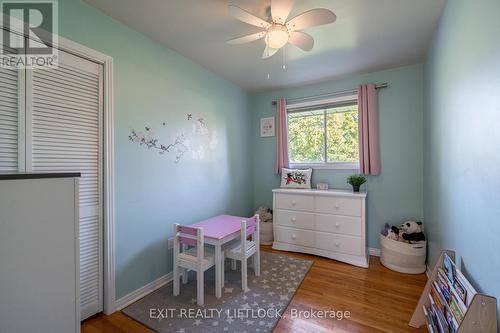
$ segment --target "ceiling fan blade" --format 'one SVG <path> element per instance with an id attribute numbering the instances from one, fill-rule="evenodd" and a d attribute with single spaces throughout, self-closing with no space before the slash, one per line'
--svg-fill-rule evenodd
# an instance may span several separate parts
<path id="1" fill-rule="evenodd" d="M 289 43 L 294 45 L 300 48 L 305 51 L 309 51 L 313 48 L 314 44 L 314 40 L 312 36 L 303 32 L 295 31 L 294 31 L 290 33 L 289 42 Z"/>
<path id="2" fill-rule="evenodd" d="M 274 55 L 279 49 L 277 49 L 269 48 L 267 45 L 262 55 L 262 59 L 265 59 L 270 57 Z"/>
<path id="3" fill-rule="evenodd" d="M 267 34 L 265 33 L 267 32 L 263 31 L 261 32 L 260 32 L 235 38 L 229 40 L 225 42 L 228 44 L 232 44 L 232 45 L 248 43 L 254 41 L 258 40 L 262 38 Z"/>
<path id="4" fill-rule="evenodd" d="M 331 11 L 327 9 L 321 8 L 317 8 L 305 12 L 293 18 L 288 22 L 286 24 L 287 28 L 291 31 L 299 30 L 304 29 L 310 27 L 328 24 L 333 23 L 336 19 L 336 15 Z"/>
<path id="5" fill-rule="evenodd" d="M 287 18 L 291 11 L 293 7 L 293 0 L 272 0 L 271 3 L 271 12 L 272 20 L 277 23 L 281 24 L 285 24 Z"/>
<path id="6" fill-rule="evenodd" d="M 265 29 L 270 28 L 271 24 L 260 18 L 237 6 L 232 4 L 228 5 L 229 9 L 229 13 L 235 18 L 239 20 L 248 24 L 264 28 Z"/>

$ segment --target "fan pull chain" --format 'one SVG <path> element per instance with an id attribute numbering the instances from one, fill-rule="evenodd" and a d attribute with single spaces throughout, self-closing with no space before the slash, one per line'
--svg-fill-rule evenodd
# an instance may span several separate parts
<path id="1" fill-rule="evenodd" d="M 283 52 L 282 53 L 282 69 L 285 70 L 286 70 L 287 66 L 286 65 L 286 46 L 282 48 Z"/>

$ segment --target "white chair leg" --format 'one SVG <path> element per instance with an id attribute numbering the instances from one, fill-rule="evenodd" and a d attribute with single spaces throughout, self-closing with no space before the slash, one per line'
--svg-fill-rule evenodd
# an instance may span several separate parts
<path id="1" fill-rule="evenodd" d="M 183 268 L 182 278 L 182 282 L 183 284 L 187 284 L 188 280 L 188 273 L 189 271 L 186 267 L 184 270 Z"/>
<path id="2" fill-rule="evenodd" d="M 226 260 L 222 259 L 221 270 L 221 287 L 224 288 L 225 282 L 225 261 Z M 224 254 L 222 257 L 224 258 Z"/>
<path id="3" fill-rule="evenodd" d="M 244 258 L 241 262 L 241 269 L 242 287 L 243 291 L 247 291 L 247 260 L 245 259 Z"/>
<path id="4" fill-rule="evenodd" d="M 256 276 L 260 276 L 260 250 L 257 249 L 257 250 L 253 257 L 254 267 L 255 274 Z"/>
<path id="5" fill-rule="evenodd" d="M 203 306 L 204 304 L 204 273 L 202 270 L 198 270 L 197 273 L 197 303 L 199 306 Z"/>
<path id="6" fill-rule="evenodd" d="M 178 296 L 180 291 L 179 280 L 179 268 L 174 262 L 173 273 L 173 294 L 174 296 Z"/>
<path id="7" fill-rule="evenodd" d="M 236 260 L 235 259 L 231 259 L 231 270 L 236 270 L 237 268 Z"/>

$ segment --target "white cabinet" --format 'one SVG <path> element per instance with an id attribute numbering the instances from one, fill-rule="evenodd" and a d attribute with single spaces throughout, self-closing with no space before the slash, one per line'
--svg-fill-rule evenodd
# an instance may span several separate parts
<path id="1" fill-rule="evenodd" d="M 79 279 L 79 268 L 78 223 L 79 219 L 78 180 L 79 174 L 0 174 L 0 332 L 23 332 L 68 333 L 80 332 Z"/>
<path id="2" fill-rule="evenodd" d="M 365 205 L 366 193 L 354 193 L 350 191 L 338 190 L 321 191 L 317 190 L 275 189 L 273 193 L 274 223 L 274 239 L 273 248 L 278 250 L 293 251 L 313 254 L 330 258 L 363 267 L 368 267 L 368 256 L 366 246 Z"/>

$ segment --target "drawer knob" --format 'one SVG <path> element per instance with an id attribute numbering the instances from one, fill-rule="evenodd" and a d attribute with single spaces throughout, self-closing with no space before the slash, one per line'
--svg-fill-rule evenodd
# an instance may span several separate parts
<path id="1" fill-rule="evenodd" d="M 340 243 L 339 242 L 335 242 L 335 246 L 338 247 L 340 246 Z"/>
<path id="2" fill-rule="evenodd" d="M 336 228 L 339 228 L 340 226 L 339 222 L 338 224 L 337 222 L 335 225 Z"/>
<path id="3" fill-rule="evenodd" d="M 291 221 L 294 223 L 296 222 L 296 218 L 294 217 L 290 219 L 292 220 Z"/>
<path id="4" fill-rule="evenodd" d="M 292 236 L 292 239 L 296 239 L 296 235 L 294 233 Z"/>
<path id="5" fill-rule="evenodd" d="M 294 199 L 291 203 L 294 207 L 297 203 Z"/>
<path id="6" fill-rule="evenodd" d="M 340 207 L 337 203 L 335 206 L 335 209 L 339 209 Z"/>

